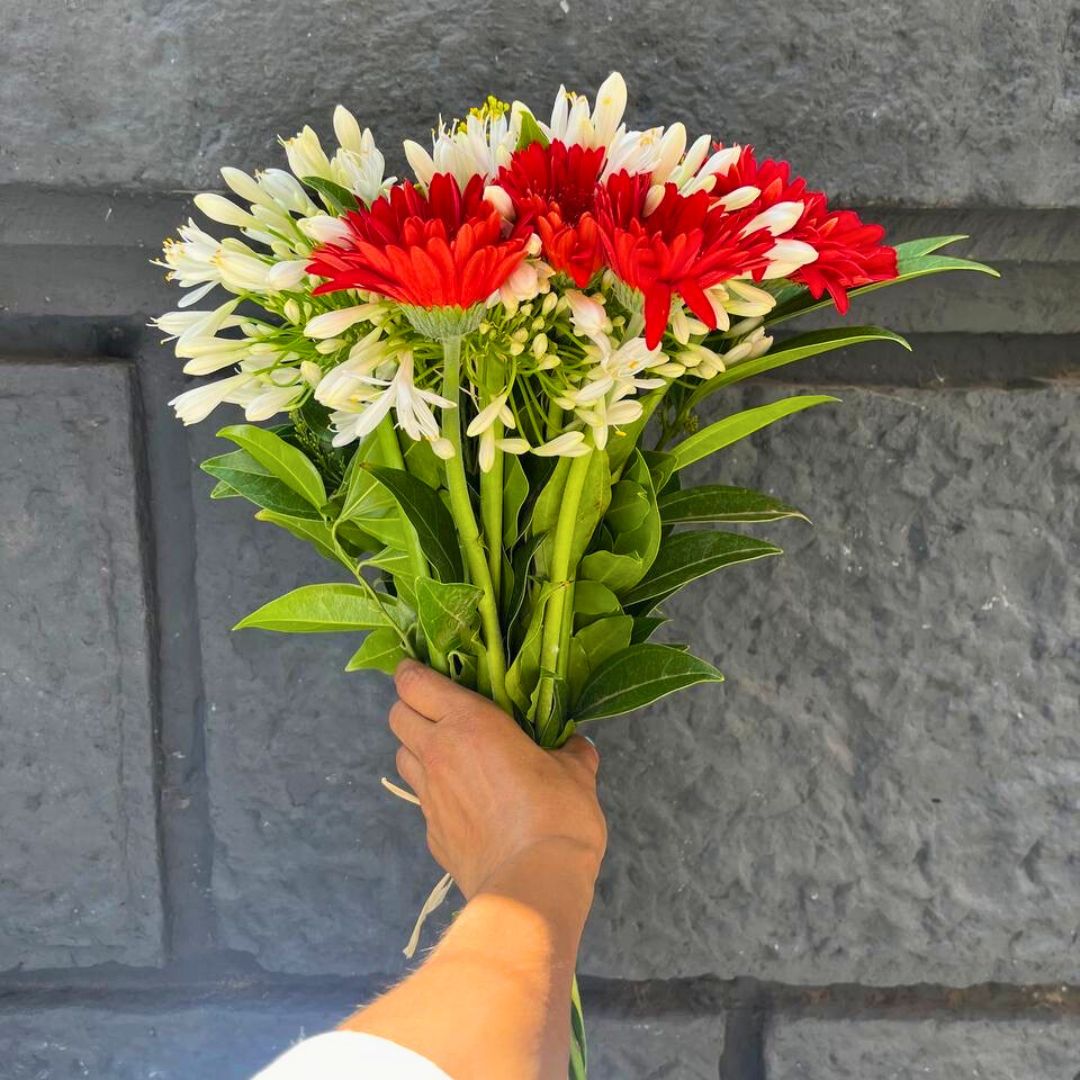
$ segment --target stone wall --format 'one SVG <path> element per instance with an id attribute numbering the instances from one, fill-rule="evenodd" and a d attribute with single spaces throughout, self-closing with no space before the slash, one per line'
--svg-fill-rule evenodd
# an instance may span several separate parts
<path id="1" fill-rule="evenodd" d="M 628 75 L 639 120 L 677 116 L 791 156 L 812 177 L 887 223 L 894 237 L 967 232 L 969 254 L 997 264 L 1003 279 L 935 279 L 865 298 L 851 315 L 910 333 L 916 353 L 876 347 L 824 357 L 784 376 L 842 398 L 746 441 L 706 467 L 709 477 L 773 490 L 814 519 L 770 527 L 786 557 L 716 576 L 672 605 L 678 626 L 729 680 L 597 728 L 612 843 L 580 962 L 597 1078 L 1072 1080 L 1080 1073 L 1077 810 L 1080 793 L 1080 529 L 1078 61 L 1080 9 L 1060 2 L 773 5 L 602 2 L 291 6 L 272 13 L 243 0 L 227 4 L 49 0 L 32 8 L 0 4 L 0 610 L 0 1077 L 240 1080 L 297 1037 L 324 1028 L 405 970 L 399 949 L 435 877 L 415 811 L 383 796 L 376 780 L 393 766 L 385 679 L 341 673 L 350 642 L 229 632 L 235 620 L 267 598 L 325 573 L 323 563 L 231 502 L 210 502 L 197 462 L 214 451 L 213 424 L 185 432 L 164 405 L 185 382 L 145 321 L 175 300 L 146 262 L 220 165 L 272 163 L 275 138 L 345 102 L 393 142 L 492 90 L 544 100 L 562 78 L 590 90 L 615 65 Z M 784 383 L 765 379 L 717 409 L 783 396 Z"/>

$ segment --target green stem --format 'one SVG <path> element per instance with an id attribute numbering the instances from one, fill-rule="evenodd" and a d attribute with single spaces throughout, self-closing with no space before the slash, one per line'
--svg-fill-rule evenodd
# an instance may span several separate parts
<path id="1" fill-rule="evenodd" d="M 404 455 L 401 450 L 391 416 L 387 415 L 376 428 L 376 436 L 384 458 L 390 466 L 403 471 L 407 471 Z M 415 529 L 402 512 L 402 518 L 407 546 L 407 552 L 413 573 L 417 579 L 430 577 L 428 564 Z M 449 665 L 447 657 L 428 643 L 428 660 L 433 668 L 443 674 L 449 674 Z"/>
<path id="2" fill-rule="evenodd" d="M 462 451 L 460 408 L 460 360 L 461 338 L 451 338 L 444 342 L 444 370 L 443 395 L 457 407 L 442 409 L 442 435 L 453 445 L 454 455 L 445 464 L 451 511 L 473 583 L 482 591 L 479 608 L 483 630 L 493 701 L 513 716 L 513 705 L 505 689 L 506 660 L 495 593 L 466 481 Z"/>
<path id="3" fill-rule="evenodd" d="M 494 461 L 490 470 L 480 475 L 480 502 L 488 566 L 496 599 L 501 597 L 502 559 L 502 512 L 504 477 L 504 452 L 496 447 Z M 496 440 L 503 438 L 503 425 L 499 420 L 493 424 L 493 435 Z"/>
<path id="4" fill-rule="evenodd" d="M 553 540 L 549 578 L 553 590 L 547 602 L 541 639 L 540 670 L 565 677 L 568 665 L 568 650 L 562 646 L 566 631 L 565 622 L 572 619 L 573 611 L 571 596 L 573 580 L 577 568 L 571 565 L 573 542 L 581 499 L 592 456 L 592 451 L 572 460 L 567 477 Z M 554 688 L 552 680 L 541 680 L 537 711 L 538 732 L 542 746 L 557 737 L 562 718 L 552 731 L 551 714 L 554 702 Z"/>

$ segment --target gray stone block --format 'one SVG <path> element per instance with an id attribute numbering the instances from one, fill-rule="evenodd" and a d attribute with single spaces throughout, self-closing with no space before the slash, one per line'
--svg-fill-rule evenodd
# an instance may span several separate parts
<path id="1" fill-rule="evenodd" d="M 0 1054 L 5 1080 L 246 1080 L 298 1040 L 331 1028 L 352 1009 L 351 1003 L 343 999 L 340 1004 L 313 1005 L 305 1002 L 240 1006 L 218 1003 L 158 1011 L 90 1006 L 69 1006 L 40 1009 L 14 1009 L 0 1013 Z"/>
<path id="2" fill-rule="evenodd" d="M 586 1013 L 586 1023 L 589 1052 L 589 1078 L 595 1080 L 717 1080 L 724 1039 L 724 1020 L 722 1016 L 691 1019 L 683 1018 L 637 1019 L 593 1018 Z"/>
<path id="3" fill-rule="evenodd" d="M 736 12 L 732 6 L 607 0 L 598 6 L 507 0 L 495 20 L 484 3 L 453 4 L 432 0 L 389 8 L 366 1 L 345 9 L 329 0 L 282 9 L 269 33 L 243 33 L 263 20 L 263 8 L 248 0 L 217 9 L 152 1 L 137 9 L 121 0 L 90 0 L 74 17 L 62 0 L 48 0 L 35 8 L 9 11 L 0 53 L 0 109 L 5 117 L 0 182 L 191 189 L 214 182 L 220 165 L 265 166 L 278 160 L 274 140 L 310 121 L 326 132 L 335 102 L 351 105 L 401 166 L 397 146 L 403 136 L 423 137 L 438 115 L 459 116 L 490 92 L 548 107 L 560 82 L 592 92 L 611 68 L 621 68 L 632 84 L 631 118 L 640 124 L 684 120 L 692 132 L 708 130 L 727 141 L 755 141 L 768 153 L 787 155 L 817 183 L 850 201 L 921 204 L 1076 205 L 1080 197 L 1073 138 L 1078 117 L 1077 38 L 1069 7 L 1054 0 L 1031 0 L 1020 19 L 1002 5 L 846 1 L 826 9 L 776 3 Z"/>
<path id="4" fill-rule="evenodd" d="M 0 789 L 3 793 L 3 844 L 0 853 L 0 968 L 84 965 L 111 960 L 150 965 L 160 960 L 162 923 L 157 866 L 147 619 L 140 541 L 128 370 L 119 364 L 42 364 L 0 363 L 0 506 L 0 608 L 5 620 L 0 642 Z"/>
<path id="5" fill-rule="evenodd" d="M 254 521 L 247 503 L 208 500 L 209 477 L 195 480 L 198 562 L 198 597 L 203 656 L 211 814 L 215 838 L 213 889 L 222 945 L 252 953 L 268 969 L 311 972 L 398 972 L 404 967 L 401 953 L 421 904 L 442 873 L 428 853 L 419 809 L 388 794 L 379 784 L 380 775 L 395 777 L 394 741 L 384 721 L 393 697 L 390 679 L 374 673 L 343 673 L 344 664 L 360 642 L 343 635 L 280 635 L 250 630 L 233 633 L 229 627 L 260 604 L 301 584 L 342 579 L 338 569 L 274 526 Z M 197 438 L 200 459 L 223 450 L 203 429 Z"/>
<path id="6" fill-rule="evenodd" d="M 1080 1023 L 1075 1019 L 999 1019 L 864 1020 L 778 1019 L 768 1032 L 766 1046 L 768 1080 L 956 1080 L 962 1076 L 984 1080 L 1075 1080 L 1080 1063 Z"/>
<path id="7" fill-rule="evenodd" d="M 1075 390 L 877 393 L 844 390 L 844 403 L 802 413 L 720 455 L 693 478 L 761 487 L 805 510 L 817 527 L 789 521 L 754 530 L 788 548 L 785 558 L 735 568 L 689 588 L 670 607 L 675 635 L 726 672 L 728 683 L 671 697 L 642 715 L 593 725 L 612 840 L 582 957 L 583 971 L 627 978 L 711 973 L 805 984 L 1075 980 L 1075 899 L 1080 883 L 1074 840 L 1077 804 L 1080 602 L 1072 576 L 1077 558 L 1080 424 Z M 761 402 L 761 390 L 730 402 Z"/>

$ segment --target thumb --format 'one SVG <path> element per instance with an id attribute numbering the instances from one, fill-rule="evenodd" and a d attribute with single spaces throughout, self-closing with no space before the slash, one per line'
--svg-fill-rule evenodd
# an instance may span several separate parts
<path id="1" fill-rule="evenodd" d="M 574 734 L 556 753 L 566 756 L 578 762 L 586 768 L 590 774 L 595 776 L 598 770 L 600 759 L 599 753 L 594 743 L 590 740 L 580 735 Z"/>

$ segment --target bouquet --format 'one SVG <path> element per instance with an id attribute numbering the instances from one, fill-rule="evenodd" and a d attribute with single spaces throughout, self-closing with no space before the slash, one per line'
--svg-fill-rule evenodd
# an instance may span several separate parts
<path id="1" fill-rule="evenodd" d="M 613 73 L 594 100 L 561 89 L 546 121 L 520 102 L 487 101 L 461 121 L 436 127 L 431 151 L 410 140 L 403 147 L 413 178 L 389 178 L 372 135 L 342 106 L 332 116 L 338 148 L 329 155 L 310 126 L 283 144 L 290 170 L 221 171 L 236 200 L 215 193 L 195 196 L 203 215 L 240 233 L 218 240 L 190 220 L 163 249 L 167 277 L 188 290 L 176 310 L 157 319 L 191 376 L 216 376 L 170 402 L 184 424 L 201 421 L 223 402 L 242 407 L 246 421 L 218 432 L 237 447 L 201 465 L 217 481 L 212 498 L 243 498 L 258 506 L 256 517 L 314 546 L 331 563 L 326 578 L 269 601 L 236 625 L 274 631 L 364 633 L 345 669 L 391 671 L 403 657 L 415 657 L 496 701 L 540 746 L 559 747 L 578 726 L 636 709 L 682 688 L 723 678 L 712 663 L 655 634 L 665 624 L 662 603 L 687 584 L 719 569 L 780 554 L 778 546 L 729 527 L 804 515 L 770 495 L 733 486 L 684 484 L 687 467 L 786 416 L 836 399 L 821 395 L 792 396 L 700 425 L 697 412 L 711 397 L 751 376 L 857 342 L 905 340 L 871 325 L 775 336 L 791 319 L 830 304 L 845 314 L 849 295 L 949 270 L 994 270 L 936 252 L 961 237 L 942 236 L 886 246 L 882 228 L 831 206 L 783 161 L 757 157 L 753 147 L 689 138 L 682 123 L 633 131 L 624 122 L 626 83 Z M 570 1076 L 585 1075 L 584 1031 L 575 991 Z M 227 298 L 203 311 L 192 307 L 216 289 Z"/>

